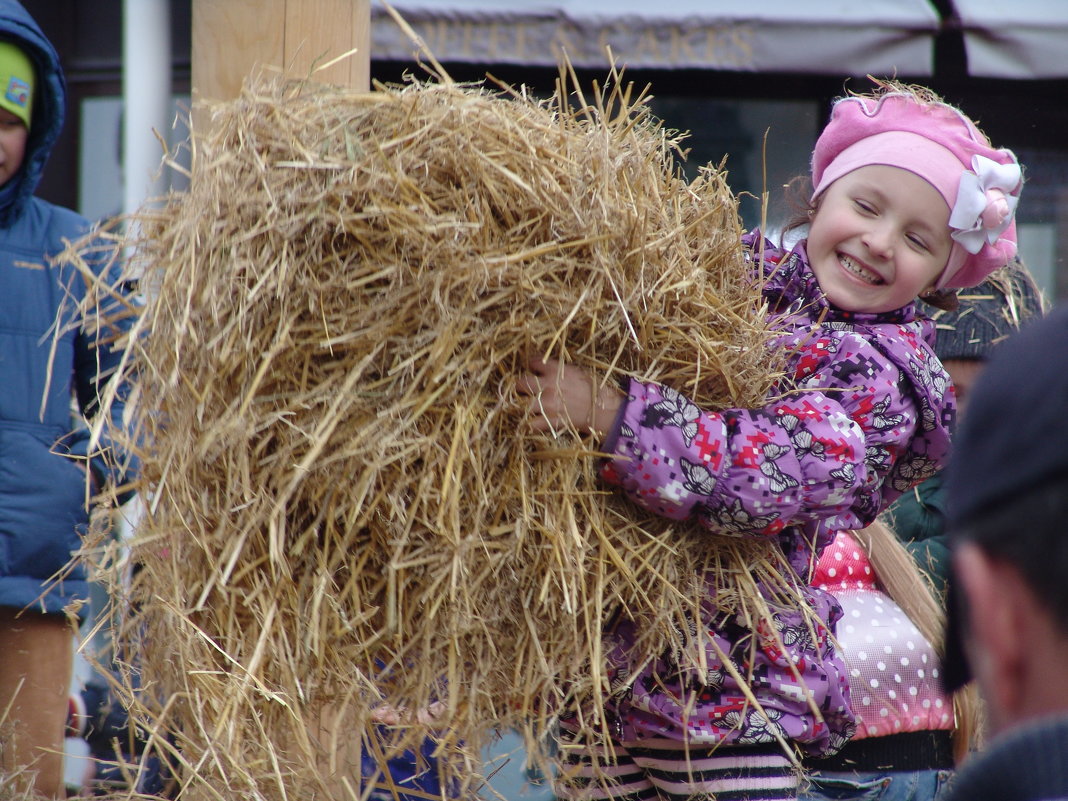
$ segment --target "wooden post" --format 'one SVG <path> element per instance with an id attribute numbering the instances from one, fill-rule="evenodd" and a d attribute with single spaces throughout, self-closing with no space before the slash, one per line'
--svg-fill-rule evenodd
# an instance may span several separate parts
<path id="1" fill-rule="evenodd" d="M 343 85 L 358 91 L 368 91 L 370 83 L 370 0 L 192 0 L 192 85 L 195 101 L 227 100 L 237 96 L 244 80 L 257 69 L 269 66 L 283 70 L 286 75 L 297 78 L 312 77 L 318 81 Z M 313 74 L 314 68 L 328 63 L 355 49 L 354 53 Z"/>
<path id="2" fill-rule="evenodd" d="M 271 66 L 296 79 L 311 77 L 318 82 L 340 84 L 356 91 L 370 91 L 370 0 L 192 0 L 192 85 L 194 102 L 224 101 L 237 97 L 244 81 L 258 70 Z M 292 741 L 274 743 L 282 760 L 312 761 L 331 801 L 347 801 L 353 797 L 351 788 L 360 787 L 360 747 L 362 739 L 354 721 L 347 718 L 344 707 L 324 707 L 321 703 L 301 713 L 316 751 L 309 755 L 298 744 L 307 739 L 294 736 Z"/>

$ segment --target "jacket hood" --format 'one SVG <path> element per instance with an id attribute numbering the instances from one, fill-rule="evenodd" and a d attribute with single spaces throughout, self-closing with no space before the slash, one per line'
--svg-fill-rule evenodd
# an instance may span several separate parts
<path id="1" fill-rule="evenodd" d="M 17 174 L 0 189 L 0 223 L 6 224 L 19 215 L 38 186 L 48 158 L 62 128 L 65 112 L 66 87 L 57 52 L 30 14 L 15 0 L 0 0 L 0 39 L 11 41 L 24 49 L 33 62 L 36 72 L 33 114 L 23 165 Z"/>

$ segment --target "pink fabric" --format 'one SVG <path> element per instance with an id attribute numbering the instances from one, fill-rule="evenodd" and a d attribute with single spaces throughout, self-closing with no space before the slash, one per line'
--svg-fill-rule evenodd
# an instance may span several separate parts
<path id="1" fill-rule="evenodd" d="M 841 531 L 821 555 L 813 579 L 813 585 L 832 594 L 842 606 L 844 614 L 837 627 L 837 637 L 849 676 L 851 703 L 858 719 L 858 729 L 854 739 L 920 731 L 951 730 L 954 725 L 952 703 L 941 690 L 937 657 L 934 649 L 896 603 L 878 587 L 876 576 L 863 550 L 848 532 Z"/>
<path id="2" fill-rule="evenodd" d="M 932 184 L 945 200 L 948 208 L 952 209 L 956 200 L 962 171 L 960 162 L 953 152 L 940 144 L 920 135 L 907 131 L 888 131 L 870 136 L 845 148 L 828 164 L 815 188 L 814 195 L 817 196 L 835 180 L 860 167 L 871 165 L 884 165 L 897 167 L 910 171 Z"/>
<path id="3" fill-rule="evenodd" d="M 941 103 L 923 103 L 906 93 L 888 93 L 878 98 L 852 96 L 839 99 L 832 109 L 831 119 L 817 141 L 812 158 L 812 178 L 816 197 L 835 179 L 850 171 L 869 164 L 888 164 L 906 169 L 927 180 L 942 194 L 951 209 L 956 204 L 961 175 L 973 169 L 973 156 L 983 156 L 999 164 L 1016 164 L 1015 156 L 1010 150 L 993 148 L 987 139 L 966 116 L 951 106 Z M 992 272 L 1012 260 L 1016 253 L 1016 229 L 1013 221 L 995 242 L 985 244 L 978 253 L 971 254 L 955 241 L 948 265 L 939 282 L 940 287 L 968 287 L 978 285 Z M 954 165 L 940 154 L 947 151 L 957 162 L 955 178 L 950 173 Z M 889 140 L 884 135 L 889 133 L 909 135 L 901 140 Z M 917 138 L 929 142 L 931 146 L 916 147 Z M 907 146 L 898 149 L 889 147 L 890 141 Z M 844 157 L 847 161 L 840 166 L 835 162 Z M 1022 186 L 1016 186 L 1014 194 L 1018 195 Z"/>

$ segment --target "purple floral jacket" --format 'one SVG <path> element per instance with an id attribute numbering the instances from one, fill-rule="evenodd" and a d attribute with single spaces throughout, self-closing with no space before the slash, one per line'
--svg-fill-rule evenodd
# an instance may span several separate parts
<path id="1" fill-rule="evenodd" d="M 736 535 L 778 538 L 824 628 L 812 631 L 797 610 L 778 609 L 774 621 L 779 637 L 751 631 L 714 609 L 712 585 L 703 622 L 723 652 L 736 662 L 764 711 L 753 708 L 710 645 L 707 676 L 691 676 L 667 654 L 645 668 L 613 697 L 615 735 L 625 742 L 661 738 L 698 744 L 794 742 L 812 756 L 835 752 L 854 731 L 845 669 L 827 635 L 842 613 L 832 597 L 808 585 L 816 558 L 838 530 L 865 527 L 897 496 L 935 473 L 946 459 L 955 407 L 947 373 L 930 348 L 934 327 L 913 305 L 883 314 L 846 313 L 829 305 L 809 267 L 803 242 L 787 253 L 753 233 L 744 240 L 755 272 L 764 247 L 764 294 L 777 332 L 771 347 L 786 354 L 787 376 L 768 396 L 777 399 L 760 408 L 704 411 L 670 388 L 630 380 L 627 399 L 604 449 L 615 456 L 602 467 L 602 477 L 649 511 L 677 520 L 691 519 L 713 530 Z M 636 623 L 626 620 L 611 631 L 611 669 L 621 680 L 638 667 L 628 663 Z M 747 649 L 755 633 L 758 645 L 754 665 Z"/>

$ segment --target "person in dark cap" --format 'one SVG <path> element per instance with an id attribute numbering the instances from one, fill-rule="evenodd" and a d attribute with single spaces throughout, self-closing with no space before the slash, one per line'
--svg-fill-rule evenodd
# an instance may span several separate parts
<path id="1" fill-rule="evenodd" d="M 953 381 L 957 401 L 958 419 L 964 416 L 972 389 L 993 350 L 1028 320 L 1043 313 L 1044 302 L 1040 291 L 1024 264 L 1018 262 L 998 270 L 979 286 L 959 293 L 957 308 L 951 311 L 933 309 L 930 314 L 936 325 L 935 351 Z M 937 591 L 944 595 L 949 568 L 949 549 L 945 530 L 945 496 L 943 475 L 939 473 L 906 493 L 890 507 L 887 520 L 920 566 L 932 579 Z"/>
<path id="2" fill-rule="evenodd" d="M 987 706 L 989 742 L 983 751 L 966 762 L 953 786 L 948 801 L 1048 801 L 1068 798 L 1068 535 L 1068 430 L 1064 419 L 1068 406 L 1068 305 L 1026 326 L 997 349 L 974 388 L 947 470 L 947 526 L 953 555 L 949 639 L 943 675 L 950 690 L 975 677 Z"/>

